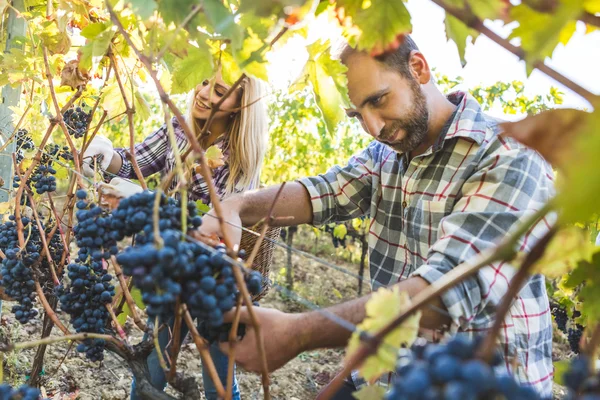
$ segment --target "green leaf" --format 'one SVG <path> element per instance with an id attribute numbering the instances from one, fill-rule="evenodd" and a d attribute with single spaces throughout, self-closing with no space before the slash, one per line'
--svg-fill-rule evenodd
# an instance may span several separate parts
<path id="1" fill-rule="evenodd" d="M 269 47 L 257 36 L 253 34 L 249 34 L 244 40 L 240 49 L 233 52 L 233 55 L 236 62 L 244 71 L 245 73 L 268 82 L 267 63 L 265 58 L 265 54 Z"/>
<path id="2" fill-rule="evenodd" d="M 518 22 L 519 26 L 514 29 L 510 37 L 511 39 L 517 37 L 521 39 L 521 47 L 526 51 L 526 60 L 528 64 L 551 56 L 556 46 L 559 42 L 566 43 L 573 33 L 571 22 L 577 19 L 581 13 L 583 0 L 559 0 L 559 5 L 554 13 L 550 14 L 537 12 L 524 4 L 512 7 L 510 12 L 512 19 Z"/>
<path id="3" fill-rule="evenodd" d="M 347 233 L 347 228 L 345 224 L 340 224 L 336 226 L 333 231 L 333 236 L 341 240 L 342 240 L 346 237 Z"/>
<path id="4" fill-rule="evenodd" d="M 394 1 L 386 0 L 373 0 L 366 2 L 355 0 L 345 0 L 337 2 L 340 6 L 344 6 L 347 13 L 352 19 L 361 32 L 358 42 L 358 48 L 368 50 L 376 49 L 382 51 L 401 34 L 406 34 L 412 32 L 412 27 L 410 14 L 406 8 L 403 1 L 398 0 Z"/>
<path id="5" fill-rule="evenodd" d="M 134 13 L 141 17 L 141 18 L 145 20 L 151 17 L 154 13 L 157 8 L 157 3 L 153 0 L 130 0 L 126 2 L 129 3 Z M 176 7 L 174 4 L 172 7 Z"/>
<path id="6" fill-rule="evenodd" d="M 369 385 L 362 387 L 359 391 L 352 393 L 353 397 L 358 400 L 383 400 L 386 392 L 385 388 L 381 386 L 375 385 Z"/>
<path id="7" fill-rule="evenodd" d="M 106 22 L 98 22 L 89 24 L 84 28 L 83 28 L 80 35 L 88 39 L 93 39 L 97 37 L 101 33 L 107 30 L 111 25 L 110 23 Z"/>
<path id="8" fill-rule="evenodd" d="M 231 85 L 241 76 L 243 72 L 235 60 L 231 52 L 231 46 L 221 46 L 219 41 L 212 41 L 210 44 L 211 50 L 216 64 L 220 63 L 222 78 L 226 84 Z"/>
<path id="9" fill-rule="evenodd" d="M 192 11 L 195 5 L 199 4 L 199 0 L 158 0 L 158 9 L 164 20 L 167 25 L 172 22 L 178 27 Z M 144 3 L 144 0 L 139 0 L 139 3 Z"/>
<path id="10" fill-rule="evenodd" d="M 564 163 L 564 179 L 559 180 L 557 185 L 559 189 L 558 202 L 562 207 L 561 219 L 566 222 L 586 221 L 600 209 L 600 162 L 598 155 L 598 149 L 600 149 L 600 103 L 593 104 L 595 111 L 589 115 L 573 141 L 573 156 L 569 158 L 569 162 Z M 574 131 L 569 133 L 573 135 Z"/>
<path id="11" fill-rule="evenodd" d="M 95 35 L 92 39 L 88 39 L 86 45 L 81 48 L 80 68 L 86 70 L 95 70 L 98 65 L 107 52 L 116 29 L 114 26 L 108 25 L 105 30 Z M 93 28 L 92 31 L 93 33 L 96 28 Z"/>
<path id="12" fill-rule="evenodd" d="M 184 93 L 194 88 L 197 84 L 210 77 L 213 73 L 212 60 L 212 56 L 205 44 L 200 42 L 199 47 L 190 46 L 187 57 L 175 61 L 173 65 L 172 78 L 172 94 Z"/>
<path id="13" fill-rule="evenodd" d="M 234 15 L 225 7 L 221 0 L 203 0 L 203 9 L 210 22 L 215 31 L 216 32 L 231 40 L 235 47 L 240 44 L 242 37 L 242 32 L 239 26 L 236 24 Z"/>
<path id="14" fill-rule="evenodd" d="M 492 20 L 500 18 L 503 12 L 506 7 L 506 3 L 502 0 L 469 0 L 468 4 L 475 15 L 482 19 L 492 19 Z"/>
<path id="15" fill-rule="evenodd" d="M 553 380 L 555 384 L 561 385 L 565 385 L 563 378 L 564 374 L 570 369 L 570 361 L 572 360 L 559 360 L 561 361 L 557 361 L 553 362 L 554 370 L 554 376 Z"/>
<path id="16" fill-rule="evenodd" d="M 359 328 L 352 335 L 347 347 L 347 358 L 351 357 L 361 344 L 360 331 L 365 331 L 371 333 L 377 332 L 410 306 L 410 299 L 407 292 L 401 292 L 397 286 L 392 288 L 381 288 L 372 294 L 365 306 L 366 317 L 357 327 Z M 417 337 L 421 312 L 416 312 L 384 338 L 383 343 L 391 346 L 380 345 L 375 354 L 367 358 L 359 370 L 360 375 L 369 381 L 395 369 L 397 354 L 393 349 L 402 346 L 410 347 Z"/>
<path id="17" fill-rule="evenodd" d="M 211 208 L 200 200 L 196 201 L 196 207 L 198 212 L 202 215 L 207 213 Z"/>
<path id="18" fill-rule="evenodd" d="M 455 42 L 457 46 L 462 66 L 464 67 L 466 63 L 465 58 L 465 51 L 468 38 L 470 35 L 474 41 L 479 34 L 477 31 L 470 28 L 461 21 L 446 12 L 445 23 L 447 39 Z"/>
<path id="19" fill-rule="evenodd" d="M 327 126 L 328 131 L 332 134 L 337 126 L 345 117 L 345 113 L 342 107 L 348 107 L 350 103 L 347 91 L 347 79 L 346 74 L 347 68 L 338 60 L 333 60 L 329 52 L 330 48 L 329 41 L 318 41 L 307 47 L 309 58 L 303 72 L 300 77 L 298 83 L 291 88 L 293 89 L 301 89 L 309 82 L 314 93 L 317 104 L 322 113 Z"/>
<path id="20" fill-rule="evenodd" d="M 59 30 L 56 21 L 48 21 L 43 24 L 44 28 L 40 34 L 41 41 L 51 54 L 67 54 L 71 47 L 71 41 L 69 36 L 67 32 Z"/>

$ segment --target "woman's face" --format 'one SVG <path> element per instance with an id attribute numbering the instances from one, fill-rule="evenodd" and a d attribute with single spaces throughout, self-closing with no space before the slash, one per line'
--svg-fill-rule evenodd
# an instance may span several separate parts
<path id="1" fill-rule="evenodd" d="M 196 93 L 192 113 L 195 119 L 207 120 L 211 111 L 211 107 L 221 100 L 225 93 L 229 90 L 230 86 L 223 81 L 220 73 L 217 73 L 212 79 L 204 81 L 196 86 L 195 91 Z M 225 120 L 231 117 L 233 112 L 237 112 L 240 105 L 241 93 L 239 86 L 222 104 L 214 117 L 215 120 Z"/>

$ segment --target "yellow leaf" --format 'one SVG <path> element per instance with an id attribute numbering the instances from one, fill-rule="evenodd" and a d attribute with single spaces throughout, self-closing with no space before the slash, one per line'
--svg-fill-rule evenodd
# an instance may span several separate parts
<path id="1" fill-rule="evenodd" d="M 347 228 L 344 224 L 340 224 L 335 227 L 333 233 L 334 237 L 339 238 L 337 239 L 343 240 L 347 234 Z"/>
<path id="2" fill-rule="evenodd" d="M 343 296 L 336 288 L 332 288 L 332 291 L 336 297 L 341 298 L 339 299 L 343 298 Z"/>
<path id="3" fill-rule="evenodd" d="M 365 306 L 366 317 L 358 326 L 357 331 L 353 333 L 347 347 L 347 355 L 348 359 L 358 349 L 361 343 L 359 332 L 364 331 L 371 333 L 377 332 L 410 306 L 410 300 L 408 294 L 395 287 L 391 289 L 382 288 L 373 294 Z M 401 345 L 410 346 L 417 337 L 419 322 L 421 314 L 417 311 L 403 323 L 386 336 L 375 354 L 369 357 L 363 364 L 359 371 L 360 375 L 369 381 L 386 373 L 394 370 L 397 356 L 397 350 Z"/>
<path id="4" fill-rule="evenodd" d="M 586 11 L 592 14 L 595 14 L 600 13 L 600 0 L 585 0 L 583 6 Z"/>
<path id="5" fill-rule="evenodd" d="M 212 169 L 219 167 L 224 165 L 223 154 L 220 148 L 214 145 L 206 149 L 205 155 L 208 165 Z"/>
<path id="6" fill-rule="evenodd" d="M 536 263 L 534 267 L 535 272 L 544 274 L 547 278 L 551 279 L 558 278 L 565 275 L 576 267 L 579 261 L 586 261 L 591 262 L 593 254 L 600 249 L 592 244 L 583 230 L 574 226 L 559 230 L 547 246 L 543 255 Z"/>
<path id="7" fill-rule="evenodd" d="M 364 387 L 358 391 L 352 394 L 353 397 L 358 400 L 383 400 L 385 395 L 385 388 L 381 386 L 373 385 L 364 386 Z"/>
<path id="8" fill-rule="evenodd" d="M 11 210 L 11 203 L 9 202 L 2 202 L 4 203 L 0 203 L 0 215 L 8 213 L 9 210 Z"/>

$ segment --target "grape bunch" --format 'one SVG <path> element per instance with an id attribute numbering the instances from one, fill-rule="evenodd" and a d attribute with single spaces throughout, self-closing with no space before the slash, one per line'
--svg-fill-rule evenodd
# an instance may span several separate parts
<path id="1" fill-rule="evenodd" d="M 69 135 L 79 138 L 83 137 L 87 129 L 88 122 L 91 112 L 87 113 L 80 107 L 72 107 L 65 111 L 63 115 L 63 119 L 66 125 Z"/>
<path id="2" fill-rule="evenodd" d="M 574 328 L 569 328 L 567 334 L 568 341 L 571 349 L 574 353 L 579 354 L 580 350 L 580 342 L 583 335 L 584 328 L 581 324 L 576 324 Z"/>
<path id="3" fill-rule="evenodd" d="M 65 146 L 62 147 L 56 144 L 47 144 L 45 148 L 42 160 L 46 162 L 51 161 L 55 161 L 58 157 L 66 161 L 73 161 L 73 156 L 69 147 Z"/>
<path id="4" fill-rule="evenodd" d="M 111 282 L 112 276 L 103 271 L 97 272 L 90 265 L 71 263 L 67 268 L 71 285 L 68 287 L 58 286 L 57 291 L 62 310 L 69 314 L 74 329 L 78 332 L 105 333 L 110 315 L 105 305 L 111 304 L 115 289 Z M 102 361 L 105 341 L 101 339 L 87 339 L 76 347 L 78 351 L 86 354 L 86 357 L 92 361 Z"/>
<path id="5" fill-rule="evenodd" d="M 87 202 L 87 194 L 84 189 L 79 189 L 76 193 L 77 201 L 76 206 L 78 209 L 76 215 L 78 222 L 73 229 L 79 249 L 78 256 L 79 263 L 89 263 L 93 270 L 99 273 L 103 270 L 102 260 L 107 260 L 112 255 L 116 255 L 118 251 L 117 244 L 112 228 L 112 217 L 110 213 L 94 203 Z"/>
<path id="6" fill-rule="evenodd" d="M 51 166 L 42 164 L 37 167 L 31 178 L 37 193 L 41 195 L 48 192 L 52 192 L 56 191 L 56 180 L 55 175 L 57 171 Z"/>
<path id="7" fill-rule="evenodd" d="M 562 307 L 556 304 L 553 304 L 551 310 L 553 317 L 554 315 L 554 320 L 556 321 L 558 329 L 565 333 L 567 332 L 567 328 L 568 316 L 566 310 Z"/>
<path id="8" fill-rule="evenodd" d="M 386 400 L 417 400 L 456 399 L 460 400 L 509 399 L 535 400 L 540 398 L 537 392 L 528 386 L 520 386 L 512 376 L 505 373 L 498 374 L 494 369 L 503 359 L 497 351 L 490 365 L 475 357 L 476 352 L 480 339 L 472 341 L 462 336 L 456 336 L 445 344 L 437 344 L 415 345 L 412 351 L 408 350 L 404 351 L 398 361 L 393 387 L 386 395 Z"/>
<path id="9" fill-rule="evenodd" d="M 35 146 L 32 138 L 29 133 L 26 129 L 19 129 L 16 134 L 16 157 L 17 163 L 21 163 L 24 158 L 24 150 L 32 150 Z"/>
<path id="10" fill-rule="evenodd" d="M 577 310 L 574 311 L 570 321 L 565 308 L 556 304 L 552 304 L 551 310 L 558 327 L 562 332 L 566 334 L 571 350 L 578 355 L 580 351 L 579 344 L 585 327 L 575 322 L 575 320 L 581 316 L 581 313 Z"/>
<path id="11" fill-rule="evenodd" d="M 21 250 L 19 246 L 17 232 L 17 225 L 15 221 L 15 216 L 11 215 L 8 221 L 0 226 L 0 248 L 6 256 L 2 261 L 0 285 L 3 286 L 6 294 L 19 303 L 13 306 L 12 311 L 19 322 L 25 324 L 38 314 L 37 310 L 33 308 L 35 297 L 35 283 L 33 275 L 32 266 L 40 258 L 39 233 L 36 226 L 26 217 L 20 218 L 24 226 L 24 231 L 28 232 L 29 237 L 25 249 Z"/>
<path id="12" fill-rule="evenodd" d="M 31 387 L 27 385 L 23 385 L 16 389 L 12 388 L 9 384 L 3 383 L 5 384 L 0 384 L 0 400 L 38 400 L 41 396 L 40 390 L 36 388 Z"/>
<path id="13" fill-rule="evenodd" d="M 110 228 L 111 220 L 110 214 L 95 204 L 87 201 L 87 192 L 80 188 L 76 193 L 78 210 L 76 214 L 79 223 L 73 228 L 79 249 L 77 259 L 67 267 L 70 285 L 57 287 L 57 293 L 62 309 L 70 315 L 72 325 L 77 332 L 105 333 L 110 315 L 105 305 L 112 303 L 115 287 L 111 284 L 112 276 L 107 273 L 103 265 L 103 260 L 107 259 L 118 251 L 115 240 L 111 238 L 111 232 Z M 79 352 L 85 353 L 87 358 L 93 361 L 102 361 L 105 341 L 101 339 L 87 339 L 76 347 Z"/>

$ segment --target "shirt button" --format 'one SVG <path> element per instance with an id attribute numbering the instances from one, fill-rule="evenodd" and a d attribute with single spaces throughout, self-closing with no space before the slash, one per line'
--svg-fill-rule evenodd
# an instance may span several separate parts
<path id="1" fill-rule="evenodd" d="M 402 202 L 402 207 L 405 208 L 407 207 L 407 202 L 405 201 Z"/>

